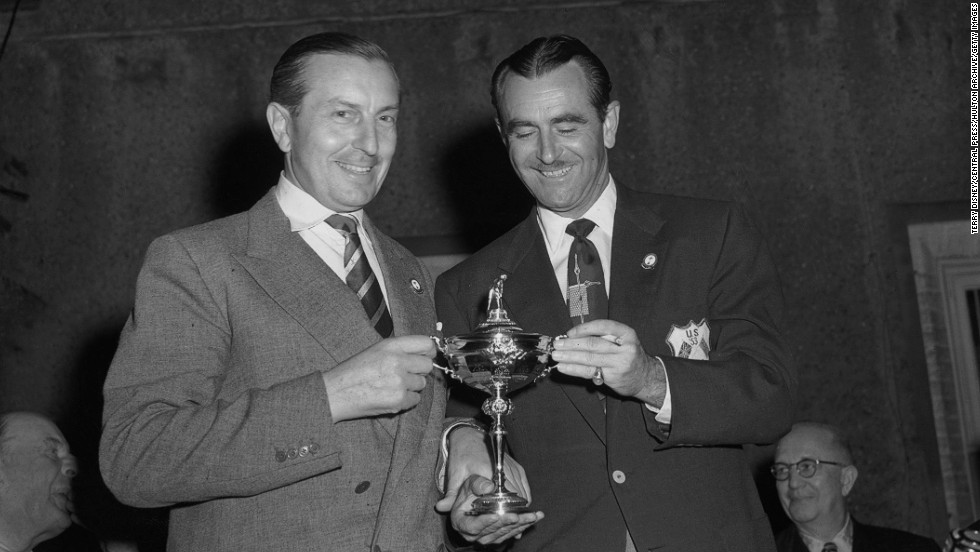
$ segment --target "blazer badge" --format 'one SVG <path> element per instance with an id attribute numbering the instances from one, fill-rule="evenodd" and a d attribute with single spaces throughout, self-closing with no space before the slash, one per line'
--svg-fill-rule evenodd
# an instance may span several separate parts
<path id="1" fill-rule="evenodd" d="M 710 327 L 704 318 L 698 324 L 692 320 L 686 325 L 682 327 L 673 324 L 665 340 L 671 350 L 673 356 L 681 358 L 696 360 L 708 360 L 710 349 Z"/>

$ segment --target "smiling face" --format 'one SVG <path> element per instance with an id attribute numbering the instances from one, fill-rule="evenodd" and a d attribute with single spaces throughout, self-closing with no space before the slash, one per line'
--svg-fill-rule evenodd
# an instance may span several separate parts
<path id="1" fill-rule="evenodd" d="M 396 125 L 398 110 L 398 84 L 391 67 L 384 61 L 367 59 L 352 55 L 330 54 L 313 54 L 306 59 L 302 75 L 306 93 L 294 115 L 281 104 L 271 103 L 267 109 L 267 117 L 275 139 L 286 156 L 286 177 L 323 205 L 337 212 L 351 212 L 362 208 L 372 200 L 381 188 L 396 147 Z"/>
<path id="2" fill-rule="evenodd" d="M 778 442 L 774 461 L 778 463 L 794 464 L 805 458 L 837 462 L 845 465 L 820 464 L 811 478 L 805 478 L 798 474 L 794 466 L 790 469 L 788 479 L 776 482 L 777 492 L 782 506 L 787 515 L 798 525 L 807 529 L 818 536 L 825 527 L 841 527 L 846 517 L 845 497 L 850 491 L 857 477 L 857 471 L 840 447 L 835 446 L 832 433 L 820 427 L 804 425 L 797 425 Z"/>
<path id="3" fill-rule="evenodd" d="M 40 416 L 27 413 L 16 413 L 8 416 L 0 456 L 0 514 L 6 530 L 31 541 L 32 545 L 56 536 L 70 525 L 73 508 L 71 488 L 71 479 L 77 472 L 76 462 L 62 433 L 52 422 Z"/>
<path id="4" fill-rule="evenodd" d="M 607 150 L 614 146 L 618 124 L 619 103 L 612 101 L 601 118 L 590 101 L 588 83 L 584 72 L 576 62 L 572 61 L 546 74 L 530 79 L 512 73 L 506 76 L 499 96 L 500 118 L 497 125 L 507 146 L 511 164 L 539 205 L 568 218 L 577 218 L 586 212 L 602 193 L 609 179 Z"/>

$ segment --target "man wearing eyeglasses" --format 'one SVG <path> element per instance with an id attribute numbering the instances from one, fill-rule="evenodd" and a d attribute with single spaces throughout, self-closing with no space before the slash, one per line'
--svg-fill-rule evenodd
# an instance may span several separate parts
<path id="1" fill-rule="evenodd" d="M 793 425 L 792 429 L 777 444 L 775 462 L 771 468 L 781 505 L 794 524 L 777 534 L 776 541 L 778 552 L 939 552 L 939 546 L 930 539 L 903 531 L 866 525 L 858 522 L 848 513 L 845 498 L 852 490 L 858 476 L 858 470 L 853 464 L 852 454 L 840 430 L 828 424 L 801 422 Z"/>

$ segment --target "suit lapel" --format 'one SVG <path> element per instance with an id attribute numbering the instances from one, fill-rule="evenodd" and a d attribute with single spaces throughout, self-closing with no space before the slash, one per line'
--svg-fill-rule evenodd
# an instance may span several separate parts
<path id="1" fill-rule="evenodd" d="M 435 333 L 434 323 L 435 319 L 430 278 L 419 261 L 409 254 L 391 238 L 381 233 L 365 214 L 363 225 L 371 240 L 384 278 L 387 294 L 386 298 L 394 325 L 393 336 L 410 335 L 429 335 Z M 402 474 L 415 462 L 428 456 L 420 449 L 428 444 L 424 434 L 436 400 L 435 393 L 439 390 L 444 390 L 445 383 L 435 370 L 426 376 L 427 383 L 421 394 L 420 402 L 413 408 L 385 421 L 393 422 L 387 429 L 394 432 L 394 447 L 385 490 L 383 494 L 373 540 L 377 540 L 392 507 L 399 503 L 398 486 L 403 480 Z M 399 512 L 390 512 L 390 516 L 398 516 Z"/>
<path id="2" fill-rule="evenodd" d="M 665 262 L 667 243 L 659 234 L 665 220 L 639 202 L 633 191 L 621 186 L 617 189 L 618 194 L 611 259 L 610 302 L 609 312 L 610 318 L 631 326 L 635 318 L 644 314 L 646 310 L 644 306 L 651 303 L 659 286 L 661 270 L 657 267 Z M 647 259 L 650 254 L 656 255 L 656 262 L 651 266 Z"/>
<path id="3" fill-rule="evenodd" d="M 435 328 L 426 325 L 434 323 L 434 316 L 424 315 L 433 310 L 432 290 L 425 284 L 430 280 L 424 272 L 421 263 L 409 255 L 389 237 L 381 233 L 365 214 L 363 218 L 363 225 L 371 240 L 384 278 L 387 295 L 387 301 L 394 327 L 393 335 L 427 335 L 435 333 Z M 415 408 L 394 417 L 381 418 L 392 423 L 387 427 L 395 432 L 395 452 L 391 465 L 392 473 L 399 474 L 418 452 L 417 446 L 411 448 L 399 445 L 399 443 L 419 443 L 432 405 L 432 394 L 435 387 L 443 384 L 431 373 L 426 376 L 427 384 L 422 393 L 420 402 Z"/>
<path id="4" fill-rule="evenodd" d="M 248 242 L 245 254 L 235 257 L 273 300 L 296 320 L 323 348 L 326 353 L 339 363 L 380 340 L 376 332 L 366 331 L 367 321 L 366 316 L 350 316 L 349 313 L 362 313 L 363 308 L 344 282 L 332 272 L 298 234 L 290 231 L 288 221 L 276 202 L 271 190 L 248 213 Z"/>
<path id="5" fill-rule="evenodd" d="M 609 318 L 633 328 L 639 336 L 648 335 L 643 326 L 649 323 L 651 305 L 656 297 L 662 272 L 657 266 L 665 262 L 668 244 L 660 232 L 665 220 L 641 202 L 630 189 L 619 186 L 613 233 L 609 306 Z M 628 422 L 623 417 L 623 409 L 639 407 L 632 401 L 609 400 L 607 406 L 605 423 L 610 427 L 619 427 Z M 649 255 L 656 255 L 656 262 L 651 265 Z"/>
<path id="6" fill-rule="evenodd" d="M 386 298 L 394 326 L 393 335 L 422 334 L 427 335 L 435 332 L 435 327 L 427 327 L 430 321 L 421 319 L 419 313 L 432 306 L 432 290 L 428 288 L 429 276 L 423 273 L 422 264 L 414 257 L 409 255 L 391 238 L 379 232 L 366 215 L 363 218 L 363 226 L 370 236 L 384 280 L 387 294 Z"/>
<path id="7" fill-rule="evenodd" d="M 504 288 L 504 302 L 511 318 L 527 331 L 552 336 L 564 335 L 572 326 L 567 308 L 550 262 L 545 243 L 536 218 L 534 209 L 520 226 L 499 265 L 501 272 L 509 276 Z M 585 380 L 568 377 L 556 371 L 551 371 L 550 378 L 563 384 L 558 386 L 585 419 L 600 440 L 605 440 L 605 418 L 600 401 Z"/>

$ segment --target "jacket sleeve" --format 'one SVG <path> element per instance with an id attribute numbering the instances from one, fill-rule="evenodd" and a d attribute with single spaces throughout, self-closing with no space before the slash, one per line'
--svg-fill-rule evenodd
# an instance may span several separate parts
<path id="1" fill-rule="evenodd" d="M 342 454 L 333 437 L 330 410 L 320 372 L 312 369 L 302 376 L 263 387 L 233 381 L 230 368 L 250 354 L 249 348 L 262 348 L 262 343 L 242 343 L 229 321 L 227 296 L 201 263 L 202 255 L 192 255 L 177 238 L 167 235 L 151 244 L 137 283 L 136 300 L 105 383 L 103 429 L 100 446 L 100 467 L 107 485 L 122 502 L 135 506 L 154 507 L 234 496 L 252 496 L 340 467 Z M 240 394 L 226 391 L 241 388 Z"/>
<path id="2" fill-rule="evenodd" d="M 792 422 L 798 381 L 795 367 L 780 332 L 783 314 L 783 297 L 774 264 L 766 247 L 739 209 L 729 209 L 722 228 L 723 236 L 716 253 L 707 294 L 707 322 L 710 328 L 710 360 L 694 360 L 672 356 L 661 356 L 669 379 L 672 401 L 672 415 L 669 433 L 656 421 L 654 412 L 644 411 L 647 430 L 662 442 L 661 447 L 680 445 L 727 445 L 772 443 L 785 433 Z"/>

